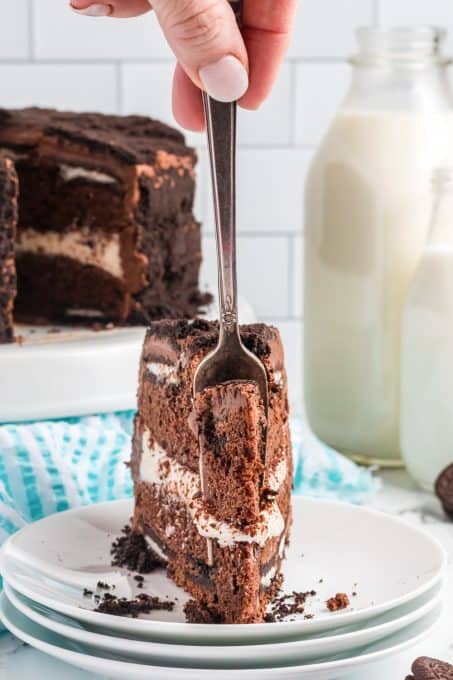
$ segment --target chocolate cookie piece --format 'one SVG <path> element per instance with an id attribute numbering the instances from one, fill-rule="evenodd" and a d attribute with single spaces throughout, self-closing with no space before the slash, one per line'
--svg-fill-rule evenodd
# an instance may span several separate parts
<path id="1" fill-rule="evenodd" d="M 453 680 L 453 666 L 449 663 L 428 657 L 419 657 L 414 662 L 411 669 L 414 676 L 415 680 Z"/>
<path id="2" fill-rule="evenodd" d="M 435 492 L 441 503 L 446 514 L 453 520 L 453 462 L 441 472 L 435 483 Z"/>

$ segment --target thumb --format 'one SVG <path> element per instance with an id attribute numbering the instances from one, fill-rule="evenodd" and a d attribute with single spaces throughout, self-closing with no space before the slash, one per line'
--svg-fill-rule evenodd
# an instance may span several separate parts
<path id="1" fill-rule="evenodd" d="M 226 102 L 235 101 L 244 95 L 249 86 L 247 52 L 231 6 L 227 0 L 150 0 L 168 41 L 179 62 L 193 82 L 215 99 Z"/>

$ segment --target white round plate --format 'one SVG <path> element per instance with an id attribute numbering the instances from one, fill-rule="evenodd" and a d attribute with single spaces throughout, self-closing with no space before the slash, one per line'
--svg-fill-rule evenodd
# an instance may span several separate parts
<path id="1" fill-rule="evenodd" d="M 366 623 L 356 631 L 330 636 L 267 645 L 198 646 L 166 644 L 122 638 L 96 633 L 86 629 L 79 623 L 56 612 L 32 603 L 12 589 L 5 581 L 4 590 L 10 603 L 25 616 L 41 626 L 75 642 L 83 643 L 85 649 L 91 653 L 104 652 L 123 655 L 133 661 L 158 665 L 179 664 L 185 666 L 197 666 L 201 668 L 236 668 L 271 667 L 281 665 L 304 663 L 308 660 L 323 660 L 334 655 L 343 654 L 356 650 L 389 636 L 428 615 L 440 602 L 440 584 L 411 603 L 398 607 L 396 611 L 387 612 L 373 620 L 372 624 Z"/>
<path id="2" fill-rule="evenodd" d="M 135 408 L 139 362 L 145 331 L 145 327 L 114 328 L 110 330 L 95 331 L 91 327 L 49 326 L 33 326 L 17 325 L 14 332 L 22 341 L 11 344 L 0 344 L 0 374 L 2 378 L 2 394 L 8 397 L 0 399 L 0 422 L 9 422 L 78 416 L 95 413 L 110 412 Z M 242 323 L 252 323 L 256 320 L 253 310 L 246 300 L 239 299 L 239 317 Z M 212 304 L 202 317 L 209 319 L 217 317 L 216 305 Z"/>
<path id="3" fill-rule="evenodd" d="M 84 645 L 69 640 L 46 629 L 29 620 L 14 608 L 3 593 L 0 599 L 0 620 L 14 635 L 28 644 L 48 654 L 82 669 L 120 680 L 150 680 L 211 680 L 213 676 L 213 669 L 203 669 L 195 667 L 179 666 L 174 663 L 171 667 L 132 663 L 120 655 L 98 653 L 94 654 L 86 653 Z M 240 680 L 261 680 L 268 678 L 279 680 L 299 680 L 304 677 L 310 680 L 330 680 L 342 677 L 349 673 L 366 667 L 404 651 L 425 639 L 439 620 L 441 612 L 441 605 L 420 621 L 386 639 L 371 645 L 359 654 L 319 663 L 311 663 L 303 665 L 240 669 Z M 237 680 L 239 670 L 216 668 L 215 673 L 216 680 Z"/>
<path id="4" fill-rule="evenodd" d="M 446 563 L 445 551 L 433 538 L 397 518 L 368 509 L 341 503 L 294 497 L 293 502 L 294 522 L 290 545 L 284 565 L 285 592 L 317 590 L 316 597 L 308 599 L 305 614 L 314 614 L 314 618 L 306 621 L 302 615 L 295 620 L 271 624 L 237 625 L 185 624 L 182 606 L 188 596 L 167 578 L 162 569 L 146 576 L 144 591 L 178 601 L 173 612 L 154 612 L 144 619 L 135 620 L 92 612 L 95 603 L 83 596 L 82 590 L 89 585 L 93 591 L 99 578 L 116 585 L 115 595 L 130 597 L 135 594 L 133 577 L 110 568 L 110 545 L 132 514 L 132 501 L 118 501 L 91 506 L 54 515 L 24 528 L 8 539 L 2 548 L 0 570 L 13 588 L 33 601 L 94 626 L 156 641 L 196 644 L 257 644 L 292 639 L 362 622 L 415 599 L 430 589 L 442 578 Z M 327 610 L 325 601 L 338 592 L 351 594 L 351 608 L 332 614 Z"/>

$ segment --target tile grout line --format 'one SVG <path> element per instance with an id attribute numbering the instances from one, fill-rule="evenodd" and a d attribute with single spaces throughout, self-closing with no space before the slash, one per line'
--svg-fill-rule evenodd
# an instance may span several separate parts
<path id="1" fill-rule="evenodd" d="M 276 323 L 292 323 L 299 324 L 303 325 L 303 317 L 299 316 L 287 317 L 279 317 L 275 316 L 261 315 L 261 319 L 263 323 L 271 324 Z"/>
<path id="2" fill-rule="evenodd" d="M 296 131 L 296 102 L 297 80 L 297 63 L 290 63 L 290 141 L 290 148 L 295 148 L 297 136 Z"/>
<path id="3" fill-rule="evenodd" d="M 57 57 L 53 58 L 45 57 L 36 59 L 39 63 L 46 64 L 77 64 L 81 65 L 90 64 L 99 64 L 112 63 L 112 61 L 119 61 L 123 64 L 132 65 L 171 65 L 175 63 L 174 58 L 150 57 L 123 57 L 112 54 L 111 56 L 101 57 Z M 284 62 L 295 67 L 299 64 L 341 64 L 346 62 L 347 56 L 327 57 L 313 55 L 309 57 L 301 57 L 287 58 Z M 32 19 L 28 27 L 28 32 L 34 34 L 34 18 L 35 14 L 34 9 L 33 0 L 28 0 L 29 4 L 29 15 Z M 0 59 L 0 63 L 17 64 L 27 63 L 27 59 L 15 57 L 12 58 Z"/>
<path id="4" fill-rule="evenodd" d="M 289 316 L 292 316 L 294 305 L 294 287 L 295 279 L 294 256 L 295 239 L 294 235 L 287 236 L 288 264 L 288 288 L 287 305 L 287 309 Z"/>
<path id="5" fill-rule="evenodd" d="M 28 54 L 29 62 L 35 62 L 35 42 L 34 40 L 35 36 L 34 23 L 35 19 L 34 4 L 33 0 L 28 0 L 27 6 L 28 10 L 27 23 Z"/>
<path id="6" fill-rule="evenodd" d="M 373 0 L 373 25 L 378 26 L 380 25 L 380 0 Z"/>
<path id="7" fill-rule="evenodd" d="M 300 230 L 294 231 L 288 231 L 290 230 L 282 231 L 256 231 L 238 230 L 237 234 L 238 238 L 258 238 L 281 239 L 286 239 L 292 237 L 298 237 L 300 234 Z M 203 234 L 205 237 L 214 238 L 216 233 L 212 230 L 204 230 Z"/>
<path id="8" fill-rule="evenodd" d="M 118 60 L 115 64 L 116 99 L 117 114 L 121 115 L 123 112 L 123 77 L 122 62 Z"/>

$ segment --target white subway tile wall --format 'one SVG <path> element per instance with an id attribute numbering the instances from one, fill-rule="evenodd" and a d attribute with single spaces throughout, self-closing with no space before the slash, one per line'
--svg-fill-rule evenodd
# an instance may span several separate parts
<path id="1" fill-rule="evenodd" d="M 347 58 L 355 49 L 354 27 L 379 21 L 386 25 L 427 23 L 445 25 L 451 29 L 449 48 L 453 48 L 453 0 L 300 0 L 291 46 L 277 85 L 266 104 L 257 112 L 239 112 L 238 186 L 239 274 L 241 291 L 253 305 L 259 319 L 279 325 L 285 343 L 292 406 L 295 411 L 302 411 L 303 255 L 303 186 L 312 155 L 330 120 L 345 94 L 349 77 Z M 0 106 L 40 105 L 79 110 L 149 114 L 174 125 L 171 109 L 172 56 L 153 14 L 131 20 L 96 19 L 79 16 L 68 10 L 69 0 L 16 0 L 0 3 Z M 196 214 L 204 225 L 204 262 L 202 274 L 203 286 L 216 287 L 215 247 L 206 143 L 203 135 L 189 134 L 188 141 L 199 149 L 199 185 L 196 201 Z"/>

